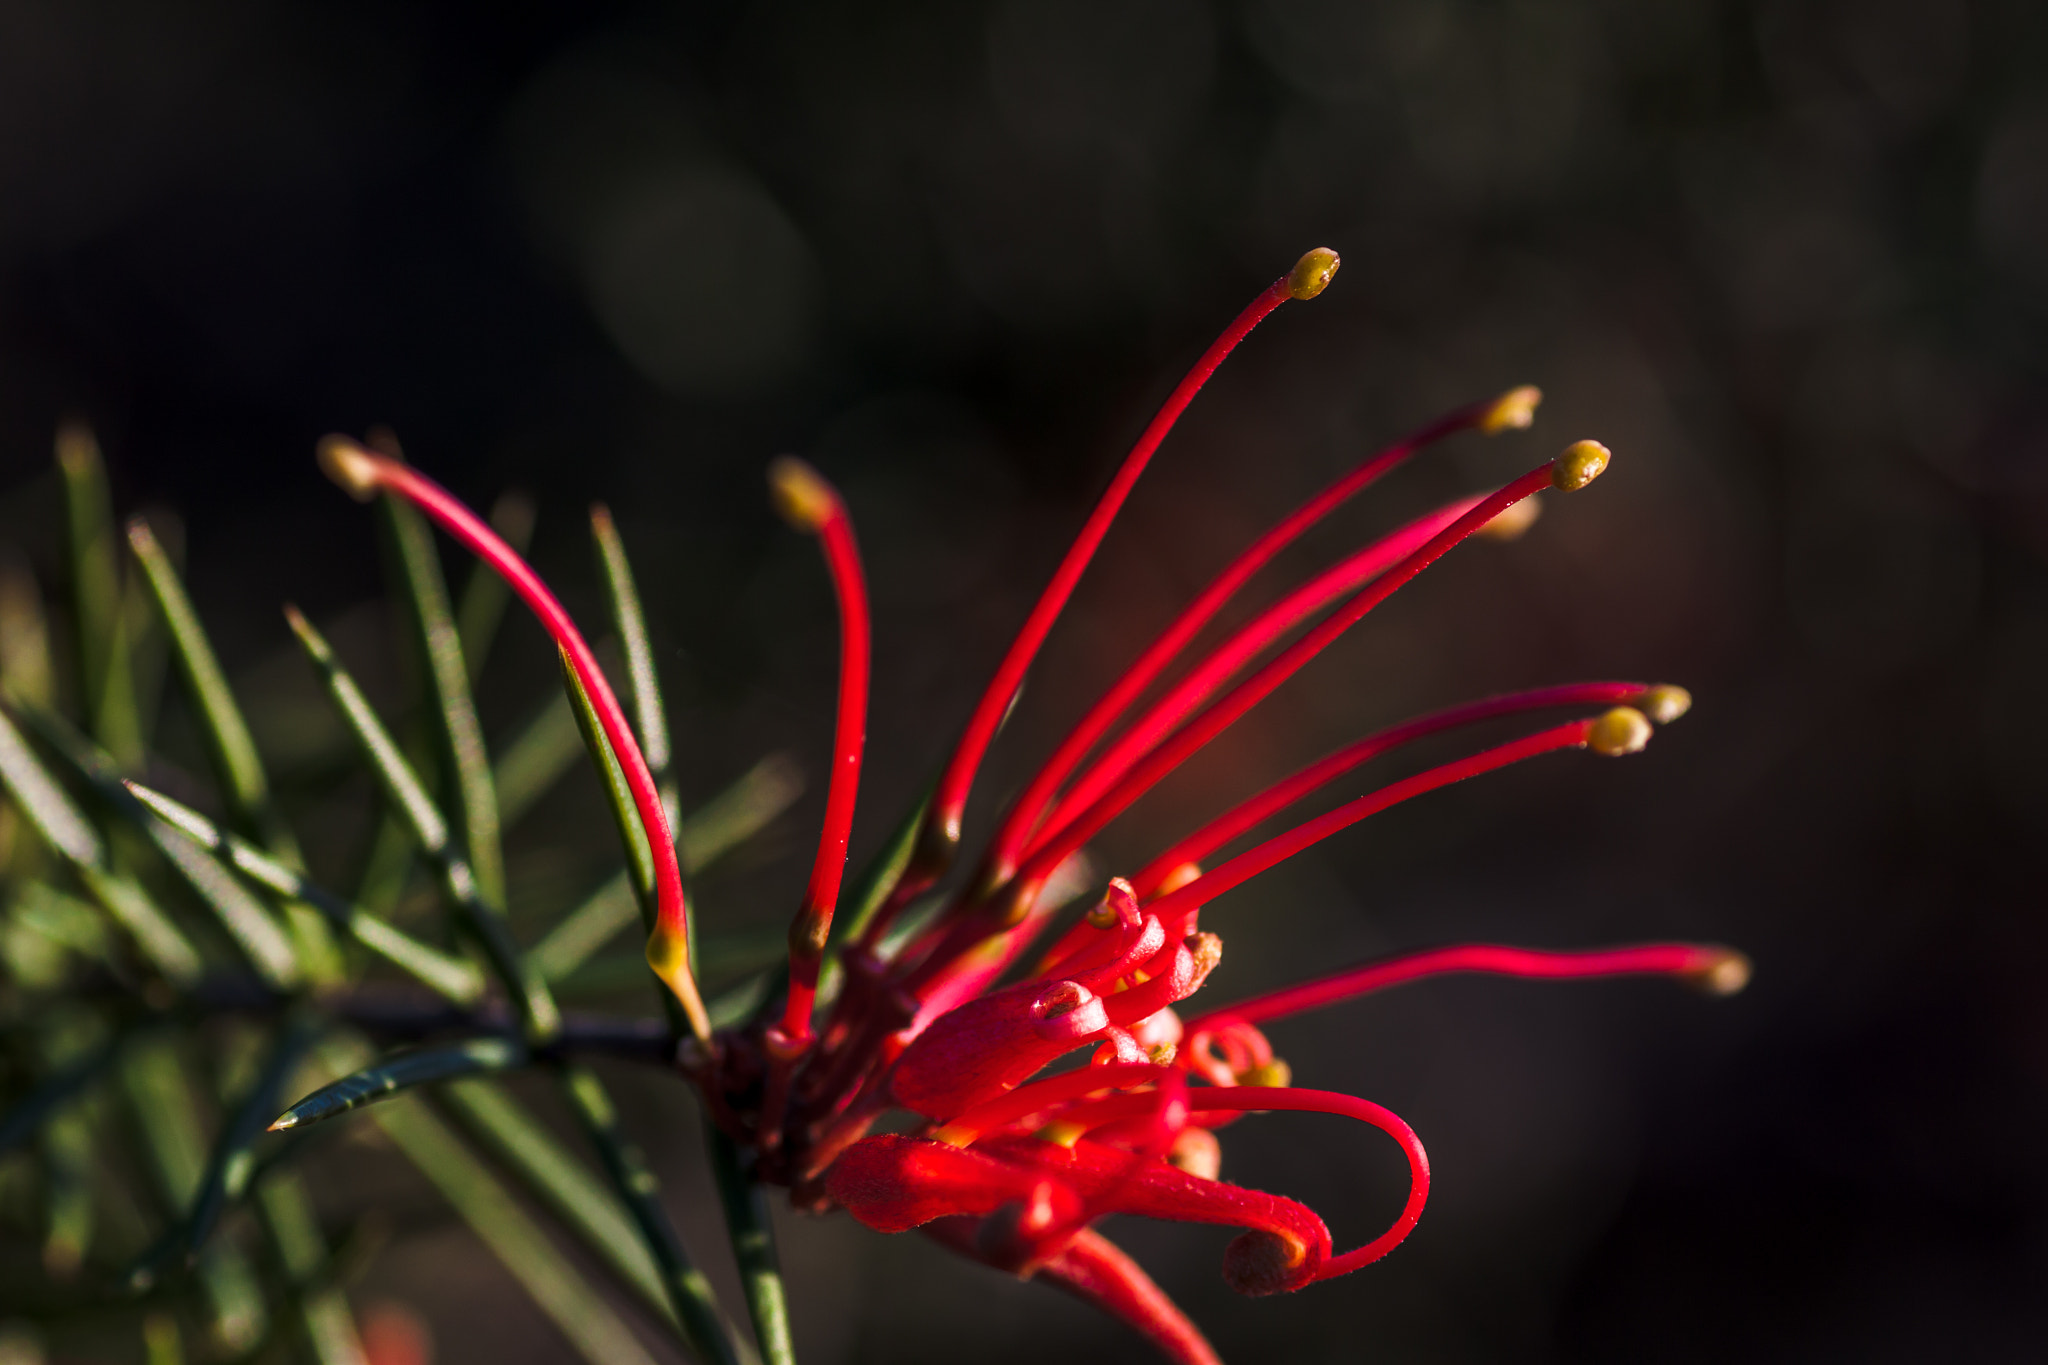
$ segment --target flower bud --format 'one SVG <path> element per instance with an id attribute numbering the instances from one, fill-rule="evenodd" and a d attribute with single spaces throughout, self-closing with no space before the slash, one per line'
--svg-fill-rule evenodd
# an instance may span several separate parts
<path id="1" fill-rule="evenodd" d="M 1576 491 L 1588 485 L 1606 469 L 1611 461 L 1611 451 L 1598 441 L 1580 440 L 1569 447 L 1553 461 L 1551 481 L 1554 487 L 1562 491 Z"/>

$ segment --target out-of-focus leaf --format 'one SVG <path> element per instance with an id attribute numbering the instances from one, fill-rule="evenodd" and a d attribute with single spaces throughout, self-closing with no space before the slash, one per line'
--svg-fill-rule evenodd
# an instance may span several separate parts
<path id="1" fill-rule="evenodd" d="M 147 1365 L 184 1365 L 185 1358 L 180 1331 L 175 1317 L 167 1312 L 151 1312 L 143 1319 L 142 1330 Z"/>
<path id="2" fill-rule="evenodd" d="M 706 1277 L 691 1263 L 658 1196 L 659 1185 L 640 1150 L 624 1133 L 609 1095 L 596 1073 L 584 1065 L 568 1064 L 561 1068 L 564 1094 L 591 1143 L 598 1150 L 615 1190 L 624 1201 L 640 1240 L 653 1258 L 685 1341 L 699 1358 L 725 1365 L 739 1365 L 731 1334 Z"/>
<path id="3" fill-rule="evenodd" d="M 313 907 L 337 928 L 450 999 L 465 1005 L 477 1002 L 485 985 L 474 965 L 434 947 L 352 905 L 304 877 L 300 872 L 219 828 L 201 814 L 139 783 L 127 782 L 128 791 L 171 827 L 217 855 L 226 857 L 234 868 L 255 882 Z"/>
<path id="4" fill-rule="evenodd" d="M 189 1257 L 204 1246 L 223 1210 L 243 1197 L 254 1170 L 253 1148 L 268 1116 L 275 1111 L 277 1091 L 317 1038 L 320 1028 L 310 1015 L 300 1015 L 289 1022 L 271 1050 L 271 1054 L 218 1135 L 183 1219 L 131 1269 L 128 1279 L 130 1289 L 142 1290 L 154 1284 L 163 1268 L 177 1258 Z"/>
<path id="5" fill-rule="evenodd" d="M 291 1105 L 268 1126 L 272 1132 L 302 1127 L 393 1096 L 413 1087 L 524 1067 L 530 1059 L 526 1048 L 514 1040 L 503 1038 L 482 1038 L 396 1054 L 329 1084 Z"/>
<path id="6" fill-rule="evenodd" d="M 601 504 L 592 508 L 591 524 L 606 585 L 610 613 L 624 652 L 635 732 L 658 788 L 670 783 L 672 748 L 648 631 L 640 599 L 622 541 L 608 509 Z M 671 800 L 667 816 L 673 824 L 677 815 Z"/>
<path id="7" fill-rule="evenodd" d="M 499 816 L 488 755 L 470 687 L 463 649 L 430 527 L 422 514 L 403 500 L 387 494 L 380 503 L 396 554 L 408 614 L 429 684 L 443 764 L 452 782 L 462 841 L 481 901 L 501 913 L 505 905 L 505 883 Z"/>
<path id="8" fill-rule="evenodd" d="M 472 683 L 480 677 L 511 595 L 505 580 L 485 564 L 476 563 L 465 583 L 455 611 L 459 639 Z M 492 528 L 516 552 L 524 554 L 531 541 L 536 516 L 533 501 L 522 492 L 510 491 L 501 494 L 490 508 L 489 519 Z M 500 802 L 506 825 L 512 821 L 500 787 Z"/>
<path id="9" fill-rule="evenodd" d="M 112 502 L 99 446 L 90 429 L 80 423 L 68 423 L 57 432 L 56 455 L 65 495 L 73 606 L 84 708 L 95 736 L 115 755 L 117 762 L 131 767 L 141 762 L 143 746 L 132 676 L 128 666 L 128 626 L 123 608 Z"/>
<path id="10" fill-rule="evenodd" d="M 292 1171 L 271 1171 L 261 1179 L 257 1195 L 279 1259 L 296 1294 L 298 1315 L 314 1358 L 321 1365 L 372 1365 L 364 1348 L 344 1293 L 326 1278 L 330 1256 L 304 1182 Z"/>
<path id="11" fill-rule="evenodd" d="M 583 748 L 574 715 L 566 698 L 558 695 L 504 748 L 494 772 L 503 823 L 509 828 L 572 768 Z"/>
<path id="12" fill-rule="evenodd" d="M 507 1189 L 489 1173 L 453 1132 L 422 1106 L 403 1102 L 374 1108 L 369 1115 L 440 1192 L 590 1365 L 653 1365 L 652 1359 L 630 1330 L 518 1206 Z M 336 1045 L 327 1051 L 328 1064 L 336 1070 L 352 1070 L 360 1065 L 360 1049 Z"/>
<path id="13" fill-rule="evenodd" d="M 301 979 L 296 950 L 268 909 L 226 868 L 147 809 L 128 788 L 110 757 L 96 750 L 54 716 L 33 713 L 27 717 L 47 743 L 63 755 L 117 811 L 139 828 L 200 898 L 211 908 L 239 949 L 268 984 L 279 990 L 289 989 Z"/>
<path id="14" fill-rule="evenodd" d="M 184 586 L 147 523 L 138 517 L 127 525 L 128 542 L 170 634 L 173 651 L 196 706 L 199 719 L 231 808 L 250 821 L 248 828 L 271 843 L 288 838 L 273 807 L 268 781 L 252 736 Z"/>
<path id="15" fill-rule="evenodd" d="M 27 1141 L 63 1106 L 104 1072 L 116 1055 L 116 1043 L 108 1042 L 50 1072 L 32 1092 L 0 1116 L 0 1156 Z"/>
<path id="16" fill-rule="evenodd" d="M 763 1186 L 744 1167 L 736 1145 L 716 1124 L 707 1121 L 707 1147 L 755 1332 L 766 1365 L 795 1365 L 794 1347 L 787 1311 L 787 1291 L 779 1269 L 779 1260 Z"/>
<path id="17" fill-rule="evenodd" d="M 166 1205 L 175 1210 L 189 1209 L 199 1190 L 208 1165 L 198 1101 L 168 1037 L 151 1035 L 136 1040 L 122 1053 L 121 1072 L 130 1105 Z M 212 1334 L 222 1349 L 237 1353 L 249 1349 L 264 1334 L 267 1318 L 264 1297 L 252 1266 L 234 1242 L 221 1239 L 203 1249 L 197 1267 L 212 1310 Z"/>
<path id="18" fill-rule="evenodd" d="M 9 716 L 0 709 L 0 782 L 47 844 L 73 864 L 90 893 L 133 938 L 146 957 L 169 980 L 183 984 L 196 979 L 202 968 L 201 957 L 186 937 L 133 881 L 115 871 L 98 833 L 36 757 Z"/>
<path id="19" fill-rule="evenodd" d="M 802 789 L 795 765 L 783 755 L 770 755 L 704 807 L 678 823 L 679 853 L 687 871 L 699 871 L 750 837 L 786 810 Z M 628 873 L 620 873 L 559 922 L 533 949 L 530 956 L 550 982 L 565 981 L 638 917 L 641 905 Z M 734 962 L 735 936 L 704 938 L 693 957 L 700 975 L 715 976 L 722 970 L 742 970 L 754 964 L 750 937 Z M 786 953 L 786 940 L 778 930 L 770 957 Z M 624 793 L 622 773 L 612 791 L 615 803 Z M 617 772 L 615 761 L 607 769 L 608 778 Z"/>
<path id="20" fill-rule="evenodd" d="M 680 821 L 677 830 L 679 856 L 687 872 L 702 872 L 733 849 L 756 836 L 791 807 L 800 796 L 804 786 L 801 768 L 787 755 L 777 753 L 765 757 L 724 791 Z"/>
<path id="21" fill-rule="evenodd" d="M 479 1077 L 450 1082 L 438 1095 L 444 1107 L 475 1141 L 497 1156 L 506 1168 L 653 1310 L 672 1321 L 673 1315 L 660 1274 L 616 1195 L 498 1083 Z"/>
<path id="22" fill-rule="evenodd" d="M 521 956 L 505 926 L 503 917 L 480 901 L 473 871 L 452 845 L 447 824 L 352 677 L 340 665 L 326 641 L 296 609 L 287 608 L 287 617 L 329 692 L 380 779 L 392 804 L 404 815 L 418 844 L 440 869 L 444 888 L 486 953 L 493 969 L 514 995 L 531 1041 L 544 1041 L 560 1029 L 560 1013 L 543 978 Z"/>
<path id="23" fill-rule="evenodd" d="M 22 703 L 46 708 L 55 702 L 55 671 L 48 626 L 39 588 L 28 563 L 10 551 L 0 551 L 0 690 Z"/>

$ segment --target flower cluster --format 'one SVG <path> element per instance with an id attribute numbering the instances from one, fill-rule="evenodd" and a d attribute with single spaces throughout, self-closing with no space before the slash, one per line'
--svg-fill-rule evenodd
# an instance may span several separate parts
<path id="1" fill-rule="evenodd" d="M 1562 749 L 1628 755 L 1690 705 L 1682 688 L 1623 681 L 1578 683 L 1489 698 L 1433 713 L 1358 740 L 1237 804 L 1096 895 L 1080 878 L 1085 844 L 1431 562 L 1473 535 L 1512 536 L 1532 518 L 1540 491 L 1583 489 L 1608 466 L 1607 448 L 1586 440 L 1490 493 L 1453 502 L 1356 551 L 1200 654 L 1189 647 L 1258 572 L 1305 531 L 1416 452 L 1452 433 L 1527 427 L 1540 395 L 1528 387 L 1455 411 L 1358 465 L 1246 548 L 1115 682 L 1010 804 L 973 872 L 946 888 L 976 773 L 1033 659 L 1147 462 L 1206 379 L 1245 336 L 1282 302 L 1316 297 L 1338 269 L 1337 255 L 1318 249 L 1260 294 L 1207 351 L 1139 438 L 1013 642 L 931 791 L 850 896 L 841 890 L 863 752 L 870 661 L 868 601 L 846 505 L 818 472 L 791 458 L 770 467 L 771 493 L 786 519 L 818 539 L 837 598 L 842 639 L 835 746 L 820 846 L 790 937 L 785 984 L 748 1025 L 714 1032 L 691 972 L 686 904 L 662 802 L 626 716 L 573 621 L 515 553 L 447 492 L 401 462 L 335 437 L 321 449 L 329 474 L 363 498 L 382 491 L 409 499 L 499 570 L 554 635 L 620 765 L 653 856 L 657 912 L 648 959 L 677 1002 L 681 1065 L 726 1133 L 750 1149 L 759 1178 L 787 1186 L 805 1208 L 841 1207 L 880 1232 L 918 1229 L 979 1262 L 1058 1283 L 1127 1321 L 1176 1362 L 1215 1360 L 1201 1334 L 1134 1263 L 1090 1226 L 1112 1213 L 1239 1227 L 1222 1272 L 1242 1294 L 1276 1294 L 1349 1272 L 1388 1253 L 1417 1225 L 1430 1173 L 1420 1140 L 1395 1114 L 1362 1098 L 1296 1086 L 1259 1027 L 1270 1020 L 1436 974 L 1474 972 L 1549 978 L 1661 973 L 1725 995 L 1747 981 L 1747 960 L 1725 947 L 1661 943 L 1571 954 L 1472 944 L 1373 963 L 1183 1020 L 1182 1008 L 1218 967 L 1223 941 L 1199 923 L 1205 905 L 1279 863 L 1380 810 L 1468 777 Z M 1364 1245 L 1340 1253 L 1322 1218 L 1298 1201 L 1220 1181 L 1219 1128 L 1249 1112 L 1310 1111 L 1351 1117 L 1391 1135 L 1406 1155 L 1412 1183 L 1400 1217 Z M 1573 717 L 1386 784 L 1226 857 L 1245 836 L 1369 762 L 1417 741 L 1501 719 L 1561 710 Z M 885 1115 L 908 1112 L 904 1131 L 873 1132 Z"/>

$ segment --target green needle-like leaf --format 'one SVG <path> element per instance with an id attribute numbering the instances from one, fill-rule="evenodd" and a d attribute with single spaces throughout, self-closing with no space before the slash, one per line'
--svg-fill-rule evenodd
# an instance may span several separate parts
<path id="1" fill-rule="evenodd" d="M 26 1142 L 77 1094 L 103 1074 L 116 1055 L 116 1043 L 108 1042 L 87 1055 L 64 1064 L 46 1076 L 34 1090 L 0 1117 L 0 1156 Z"/>
<path id="2" fill-rule="evenodd" d="M 122 1074 L 131 1107 L 166 1205 L 179 1210 L 190 1208 L 205 1175 L 207 1159 L 197 1099 L 168 1037 L 144 1037 L 123 1051 Z M 263 1334 L 267 1317 L 260 1285 L 247 1258 L 231 1241 L 221 1240 L 205 1248 L 199 1259 L 199 1271 L 213 1314 L 213 1335 L 222 1347 L 235 1354 L 250 1348 Z"/>
<path id="3" fill-rule="evenodd" d="M 591 510 L 592 529 L 606 583 L 609 607 L 624 652 L 635 731 L 658 788 L 669 783 L 672 749 L 646 622 L 624 547 L 608 509 L 601 504 Z"/>
<path id="4" fill-rule="evenodd" d="M 374 1108 L 369 1115 L 440 1192 L 590 1365 L 654 1365 L 651 1357 L 628 1328 L 519 1207 L 508 1192 L 445 1125 L 418 1104 L 400 1103 Z M 336 1046 L 327 1053 L 329 1065 L 340 1071 L 358 1065 L 359 1050 Z"/>
<path id="5" fill-rule="evenodd" d="M 509 584 L 486 564 L 475 563 L 465 583 L 456 610 L 458 635 L 472 684 L 480 677 L 510 598 Z M 536 516 L 533 501 L 523 493 L 512 491 L 499 495 L 489 513 L 491 527 L 514 550 L 523 555 L 531 542 Z M 508 826 L 512 820 L 508 812 L 503 819 Z M 504 810 L 504 795 L 501 787 L 500 802 Z"/>
<path id="6" fill-rule="evenodd" d="M 176 1259 L 191 1257 L 204 1246 L 223 1210 L 243 1198 L 255 1169 L 253 1149 L 269 1115 L 275 1112 L 277 1091 L 316 1039 L 321 1029 L 310 1015 L 300 1015 L 287 1025 L 260 1072 L 219 1134 L 184 1219 L 132 1267 L 127 1280 L 131 1290 L 143 1290 L 155 1284 L 162 1270 Z"/>
<path id="7" fill-rule="evenodd" d="M 469 1076 L 496 1073 L 525 1066 L 531 1058 L 524 1045 L 507 1038 L 480 1038 L 458 1043 L 396 1054 L 329 1084 L 291 1105 L 269 1125 L 270 1132 L 299 1128 L 396 1095 L 411 1088 Z"/>
<path id="8" fill-rule="evenodd" d="M 506 1169 L 655 1312 L 673 1322 L 673 1311 L 659 1271 L 615 1194 L 497 1082 L 478 1077 L 452 1081 L 436 1097 L 471 1137 L 497 1157 Z"/>
<path id="9" fill-rule="evenodd" d="M 258 1187 L 258 1199 L 286 1277 L 297 1294 L 298 1314 L 314 1359 L 321 1365 L 362 1365 L 368 1359 L 344 1293 L 327 1279 L 330 1254 L 304 1183 L 294 1172 L 273 1170 L 264 1175 Z"/>
<path id="10" fill-rule="evenodd" d="M 565 696 L 554 695 L 544 709 L 506 745 L 493 772 L 503 821 L 507 829 L 518 821 L 574 766 L 584 749 L 573 711 Z"/>
<path id="11" fill-rule="evenodd" d="M 698 811 L 678 822 L 679 856 L 687 872 L 699 872 L 764 828 L 792 804 L 802 788 L 795 765 L 783 755 L 771 755 Z M 562 982 L 580 969 L 615 936 L 640 917 L 641 903 L 629 874 L 622 871 L 561 920 L 533 949 L 530 956 L 550 982 Z M 715 975 L 722 941 L 707 938 L 692 957 L 704 974 Z M 608 763 L 605 774 L 618 779 L 618 785 L 606 784 L 613 798 L 615 819 L 626 793 L 615 763 Z M 786 953 L 786 939 L 778 930 L 772 957 Z M 729 970 L 755 965 L 750 959 Z M 609 759 L 608 744 L 601 751 Z"/>
<path id="12" fill-rule="evenodd" d="M 560 1068 L 564 1093 L 590 1141 L 598 1150 L 617 1194 L 623 1199 L 641 1241 L 654 1260 L 685 1340 L 698 1358 L 724 1365 L 738 1365 L 738 1357 L 708 1281 L 691 1263 L 658 1196 L 658 1183 L 638 1147 L 625 1136 L 613 1105 L 599 1077 L 588 1067 L 571 1063 Z"/>
<path id="13" fill-rule="evenodd" d="M 147 523 L 138 517 L 127 525 L 128 541 L 169 632 L 177 663 L 195 702 L 201 725 L 231 808 L 249 823 L 244 827 L 275 846 L 290 839 L 272 803 L 268 781 L 252 736 L 184 586 Z"/>
<path id="14" fill-rule="evenodd" d="M 56 671 L 51 645 L 49 627 L 37 581 L 26 560 L 0 552 L 0 691 L 27 705 L 45 707 L 54 704 Z"/>
<path id="15" fill-rule="evenodd" d="M 716 1124 L 707 1121 L 707 1140 L 713 1171 L 756 1335 L 765 1365 L 796 1365 L 787 1312 L 787 1293 L 781 1274 L 764 1188 L 743 1165 L 738 1148 Z"/>
<path id="16" fill-rule="evenodd" d="M 72 422 L 59 430 L 56 446 L 57 462 L 64 488 L 80 683 L 93 734 L 127 767 L 141 762 L 143 746 L 133 678 L 129 670 L 128 633 L 123 607 L 112 500 L 98 443 L 89 428 Z"/>
<path id="17" fill-rule="evenodd" d="M 40 735 L 78 770 L 110 805 L 140 829 L 193 890 L 210 907 L 257 973 L 274 989 L 287 990 L 297 984 L 301 975 L 295 947 L 266 907 L 224 866 L 149 811 L 128 789 L 111 757 L 95 749 L 56 717 L 34 713 L 28 717 Z"/>
<path id="18" fill-rule="evenodd" d="M 499 815 L 487 751 L 470 688 L 468 670 L 431 530 L 424 516 L 404 500 L 388 495 L 381 504 L 394 546 L 415 639 L 429 682 L 444 766 L 452 779 L 458 822 L 480 900 L 501 912 L 506 903 Z"/>
<path id="19" fill-rule="evenodd" d="M 560 1029 L 560 1013 L 544 980 L 521 956 L 500 915 L 480 900 L 473 870 L 453 846 L 447 824 L 354 680 L 340 665 L 328 643 L 296 609 L 287 608 L 287 617 L 334 701 L 379 778 L 392 805 L 404 816 L 422 850 L 438 865 L 446 892 L 483 948 L 494 971 L 512 993 L 530 1041 L 546 1041 Z"/>
<path id="20" fill-rule="evenodd" d="M 95 1130 L 87 1105 L 73 1106 L 53 1115 L 42 1131 L 47 1225 L 43 1250 L 44 1266 L 54 1279 L 68 1279 L 78 1271 L 89 1248 L 95 1217 Z"/>
<path id="21" fill-rule="evenodd" d="M 202 959 L 187 937 L 155 905 L 141 887 L 113 868 L 106 848 L 97 831 L 40 762 L 5 711 L 0 711 L 0 785 L 4 787 L 47 845 L 70 861 L 91 894 L 130 935 L 154 967 L 172 982 L 182 984 L 196 980 L 202 969 Z"/>
<path id="22" fill-rule="evenodd" d="M 312 906 L 337 928 L 454 1002 L 470 1006 L 482 997 L 485 982 L 472 963 L 427 944 L 308 880 L 302 873 L 219 828 L 201 814 L 139 783 L 127 782 L 127 789 L 170 827 L 227 860 L 244 876 L 285 896 Z"/>

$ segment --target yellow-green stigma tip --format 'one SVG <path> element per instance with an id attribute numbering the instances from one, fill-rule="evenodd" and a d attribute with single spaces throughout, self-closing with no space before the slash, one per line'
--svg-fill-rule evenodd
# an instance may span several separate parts
<path id="1" fill-rule="evenodd" d="M 1588 735 L 1587 746 L 1603 756 L 1619 756 L 1638 752 L 1649 742 L 1653 728 L 1643 713 L 1631 707 L 1622 706 L 1611 709 L 1594 722 Z"/>
<path id="2" fill-rule="evenodd" d="M 1600 476 L 1611 462 L 1612 454 L 1606 446 L 1594 440 L 1581 440 L 1568 447 L 1553 463 L 1551 480 L 1554 487 L 1563 491 L 1575 491 L 1583 488 Z"/>
<path id="3" fill-rule="evenodd" d="M 1327 287 L 1340 267 L 1340 258 L 1336 252 L 1327 248 L 1315 248 L 1304 254 L 1288 274 L 1288 289 L 1290 297 L 1297 300 L 1308 300 L 1316 297 Z"/>
<path id="4" fill-rule="evenodd" d="M 1536 409 L 1542 400 L 1541 389 L 1533 385 L 1523 385 L 1512 389 L 1499 396 L 1477 422 L 1477 429 L 1488 435 L 1511 429 L 1525 429 L 1532 425 Z"/>
<path id="5" fill-rule="evenodd" d="M 1539 499 L 1532 495 L 1508 506 L 1480 528 L 1477 534 L 1498 541 L 1511 541 L 1519 538 L 1541 515 L 1542 505 Z"/>
<path id="6" fill-rule="evenodd" d="M 796 457 L 782 456 L 769 463 L 768 474 L 771 500 L 777 512 L 796 529 L 814 533 L 833 516 L 838 505 L 837 496 L 827 482 L 813 467 Z"/>
<path id="7" fill-rule="evenodd" d="M 1694 974 L 1694 979 L 1701 989 L 1715 996 L 1731 996 L 1744 990 L 1753 976 L 1753 964 L 1746 955 L 1734 950 L 1727 950 L 1723 955 Z"/>
<path id="8" fill-rule="evenodd" d="M 1688 713 L 1692 704 L 1692 697 L 1688 690 L 1680 686 L 1661 683 L 1648 689 L 1636 704 L 1653 723 L 1660 725 L 1670 724 Z"/>
<path id="9" fill-rule="evenodd" d="M 329 478 L 360 502 L 368 502 L 377 490 L 377 459 L 350 438 L 330 434 L 318 443 L 317 458 L 321 468 Z"/>

